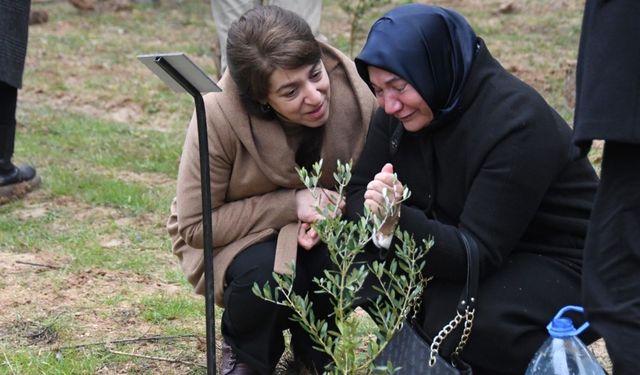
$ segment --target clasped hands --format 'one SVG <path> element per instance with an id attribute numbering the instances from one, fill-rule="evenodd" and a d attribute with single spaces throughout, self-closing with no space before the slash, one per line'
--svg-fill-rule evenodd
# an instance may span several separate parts
<path id="1" fill-rule="evenodd" d="M 403 194 L 404 188 L 394 173 L 392 164 L 388 163 L 383 166 L 380 172 L 375 175 L 373 180 L 368 183 L 366 191 L 364 195 L 365 200 L 364 205 L 383 222 L 378 232 L 384 236 L 389 236 L 393 234 L 398 223 L 400 215 L 399 203 L 403 200 Z M 388 208 L 393 208 L 390 212 L 385 208 L 386 204 Z"/>

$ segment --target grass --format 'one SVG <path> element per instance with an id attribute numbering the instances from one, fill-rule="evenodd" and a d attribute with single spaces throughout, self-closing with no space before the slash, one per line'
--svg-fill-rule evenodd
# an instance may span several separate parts
<path id="1" fill-rule="evenodd" d="M 173 93 L 135 58 L 138 53 L 183 51 L 213 77 L 216 71 L 211 48 L 215 34 L 208 0 L 163 0 L 160 6 L 133 5 L 130 10 L 118 11 L 106 7 L 107 1 L 95 12 L 79 12 L 65 0 L 33 0 L 32 8 L 49 12 L 49 22 L 31 27 L 23 89 L 19 93 L 15 162 L 35 164 L 43 178 L 42 187 L 25 198 L 0 206 L 0 334 L 0 374 L 202 374 L 205 361 L 203 299 L 193 294 L 171 252 L 171 246 L 164 227 L 170 202 L 175 193 L 175 180 L 185 129 L 193 111 L 193 102 L 187 95 Z M 497 58 L 510 70 L 535 87 L 571 123 L 573 111 L 567 100 L 567 67 L 576 59 L 583 0 L 526 0 L 515 2 L 514 12 L 499 13 L 501 2 L 492 0 L 434 1 L 455 8 L 466 16 Z M 341 11 L 338 0 L 324 0 L 322 31 L 331 43 L 348 52 L 348 17 Z M 192 335 L 188 338 L 113 344 L 120 339 L 180 335 Z M 368 26 L 385 8 L 372 11 L 363 23 Z M 355 52 L 359 50 L 364 39 L 364 32 L 356 40 Z M 184 362 L 171 362 L 157 358 L 180 359 Z M 597 164 L 599 150 L 594 150 L 593 160 Z M 363 335 L 372 328 L 365 323 Z"/>
<path id="2" fill-rule="evenodd" d="M 201 317 L 204 312 L 202 304 L 184 296 L 167 296 L 163 294 L 149 297 L 144 297 L 141 302 L 142 308 L 142 317 L 146 320 L 158 324 L 164 322 L 180 319 L 188 319 Z"/>

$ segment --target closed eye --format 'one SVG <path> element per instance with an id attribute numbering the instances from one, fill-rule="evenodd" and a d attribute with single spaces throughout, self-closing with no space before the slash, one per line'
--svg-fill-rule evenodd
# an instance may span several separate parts
<path id="1" fill-rule="evenodd" d="M 322 70 L 320 69 L 314 69 L 316 70 L 312 70 L 310 75 L 310 79 L 315 82 L 320 81 L 322 78 Z"/>
<path id="2" fill-rule="evenodd" d="M 378 97 L 382 96 L 383 90 L 372 84 L 371 86 L 374 94 L 377 98 Z"/>
<path id="3" fill-rule="evenodd" d="M 285 92 L 284 92 L 283 96 L 287 98 L 292 98 L 296 96 L 297 94 L 297 89 L 292 89 Z"/>
<path id="4" fill-rule="evenodd" d="M 400 92 L 404 91 L 407 86 L 408 86 L 407 82 L 403 82 L 402 84 L 394 86 L 393 89 L 399 92 Z"/>

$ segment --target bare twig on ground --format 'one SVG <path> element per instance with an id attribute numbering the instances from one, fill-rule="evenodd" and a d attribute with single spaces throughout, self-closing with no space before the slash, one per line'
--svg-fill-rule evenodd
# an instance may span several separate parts
<path id="1" fill-rule="evenodd" d="M 123 352 L 107 349 L 108 352 L 113 354 L 129 356 L 140 358 L 162 361 L 173 363 L 177 363 L 192 366 L 196 366 L 206 368 L 206 365 L 201 364 L 193 362 L 186 361 L 175 359 L 160 357 L 150 356 L 132 353 Z"/>
<path id="2" fill-rule="evenodd" d="M 18 261 L 14 261 L 18 264 L 30 265 L 32 266 L 48 268 L 56 270 L 61 269 L 61 267 L 51 265 L 34 263 L 30 262 L 22 261 L 16 260 Z"/>
<path id="3" fill-rule="evenodd" d="M 198 335 L 189 334 L 184 335 L 168 336 L 154 336 L 134 338 L 113 340 L 73 345 L 60 347 L 55 349 L 57 351 L 87 347 L 92 346 L 107 345 L 114 344 L 129 343 L 149 341 L 174 340 L 184 339 L 189 338 L 198 338 Z"/>

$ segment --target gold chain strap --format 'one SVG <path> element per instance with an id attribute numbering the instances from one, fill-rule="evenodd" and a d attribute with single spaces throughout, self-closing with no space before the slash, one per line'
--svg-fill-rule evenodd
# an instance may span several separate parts
<path id="1" fill-rule="evenodd" d="M 473 324 L 474 315 L 475 313 L 475 309 L 471 309 L 467 306 L 465 310 L 465 321 L 462 335 L 458 344 L 456 348 L 453 353 L 454 356 L 458 357 L 461 353 L 469 338 Z"/>
<path id="2" fill-rule="evenodd" d="M 446 325 L 444 326 L 433 340 L 430 349 L 429 366 L 431 367 L 435 366 L 437 359 L 437 355 L 441 344 L 452 331 L 464 320 L 464 326 L 462 335 L 458 344 L 452 355 L 453 356 L 459 356 L 469 338 L 473 324 L 475 309 L 470 309 L 467 305 L 464 315 L 457 312 L 455 317 Z"/>
<path id="3" fill-rule="evenodd" d="M 456 311 L 456 316 L 446 325 L 442 328 L 435 338 L 430 346 L 430 351 L 429 366 L 432 367 L 436 364 L 438 352 L 441 344 L 452 331 L 464 320 L 464 325 L 462 334 L 459 342 L 451 356 L 456 356 L 456 357 L 460 355 L 470 336 L 473 325 L 473 322 L 475 314 L 475 308 L 471 309 L 468 305 L 465 309 L 465 314 L 463 315 Z M 416 319 L 422 299 L 423 292 L 415 297 L 411 304 L 412 313 L 411 317 L 413 321 Z M 419 274 L 419 283 L 425 288 L 427 281 L 421 271 Z"/>
<path id="4" fill-rule="evenodd" d="M 429 366 L 432 367 L 436 364 L 438 351 L 440 346 L 446 337 L 461 323 L 465 316 L 457 312 L 455 317 L 446 325 L 443 327 L 434 339 L 430 347 L 430 351 Z"/>

